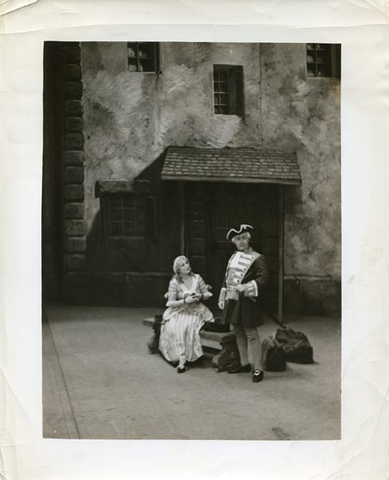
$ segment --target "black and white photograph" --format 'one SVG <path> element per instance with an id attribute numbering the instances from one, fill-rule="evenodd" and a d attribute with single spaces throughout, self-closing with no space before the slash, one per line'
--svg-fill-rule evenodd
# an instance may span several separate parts
<path id="1" fill-rule="evenodd" d="M 286 3 L 275 0 L 97 0 L 2 0 L 0 8 L 0 477 L 9 480 L 210 480 L 388 480 L 389 366 L 389 242 L 388 205 L 389 45 L 387 0 L 290 0 Z"/>
<path id="2" fill-rule="evenodd" d="M 43 111 L 42 250 L 42 436 L 49 439 L 180 440 L 340 440 L 341 434 L 341 44 L 332 43 L 256 43 L 133 41 L 45 41 L 44 48 Z"/>

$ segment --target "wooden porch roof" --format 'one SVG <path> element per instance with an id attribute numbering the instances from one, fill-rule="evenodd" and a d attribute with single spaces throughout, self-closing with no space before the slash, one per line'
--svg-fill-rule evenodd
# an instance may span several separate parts
<path id="1" fill-rule="evenodd" d="M 190 181 L 228 182 L 251 183 L 274 183 L 290 185 L 299 185 L 301 181 L 300 171 L 297 163 L 296 154 L 277 150 L 260 150 L 252 148 L 224 148 L 220 149 L 214 148 L 168 147 L 161 175 L 162 180 Z"/>

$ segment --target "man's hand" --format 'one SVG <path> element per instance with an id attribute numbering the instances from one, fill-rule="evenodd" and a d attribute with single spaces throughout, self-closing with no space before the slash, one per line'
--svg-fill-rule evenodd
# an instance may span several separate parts
<path id="1" fill-rule="evenodd" d="M 223 310 L 225 305 L 225 302 L 222 300 L 218 302 L 218 305 L 219 309 Z"/>
<path id="2" fill-rule="evenodd" d="M 247 288 L 248 287 L 244 284 L 242 284 L 238 285 L 235 289 L 236 291 L 241 292 L 245 292 Z"/>

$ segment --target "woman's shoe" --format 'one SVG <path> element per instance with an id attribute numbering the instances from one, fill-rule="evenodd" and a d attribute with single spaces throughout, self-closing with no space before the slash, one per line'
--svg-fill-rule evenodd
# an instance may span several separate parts
<path id="1" fill-rule="evenodd" d="M 177 373 L 183 373 L 187 371 L 188 369 L 189 368 L 185 365 L 182 367 L 178 366 L 177 369 Z"/>
<path id="2" fill-rule="evenodd" d="M 251 366 L 252 365 L 248 364 L 243 366 L 241 365 L 240 365 L 237 367 L 230 369 L 226 370 L 229 372 L 227 373 L 233 374 L 237 373 L 250 372 L 251 370 Z"/>
<path id="3" fill-rule="evenodd" d="M 264 372 L 258 369 L 256 369 L 253 371 L 252 378 L 252 382 L 257 383 L 262 381 L 264 377 Z"/>

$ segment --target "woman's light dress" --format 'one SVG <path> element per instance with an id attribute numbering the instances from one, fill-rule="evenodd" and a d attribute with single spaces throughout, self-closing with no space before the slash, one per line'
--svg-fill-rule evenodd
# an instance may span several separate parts
<path id="1" fill-rule="evenodd" d="M 168 362 L 186 361 L 193 362 L 203 355 L 203 351 L 200 338 L 200 329 L 206 321 L 214 322 L 213 314 L 206 306 L 199 302 L 187 303 L 178 307 L 169 307 L 164 311 L 159 344 L 159 350 Z M 192 285 L 189 289 L 174 276 L 170 282 L 167 296 L 169 301 L 181 300 L 185 297 L 194 293 L 200 293 L 206 296 L 211 296 L 203 279 L 197 274 L 192 275 Z"/>

